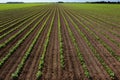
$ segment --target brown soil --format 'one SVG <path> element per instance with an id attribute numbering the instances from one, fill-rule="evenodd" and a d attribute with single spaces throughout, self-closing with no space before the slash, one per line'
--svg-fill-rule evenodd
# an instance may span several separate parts
<path id="1" fill-rule="evenodd" d="M 20 62 L 22 58 L 24 55 L 24 54 L 28 48 L 30 44 L 31 44 L 33 40 L 40 28 L 42 24 L 41 22 L 34 30 L 31 34 L 31 35 L 26 38 L 25 40 L 13 54 L 6 62 L 0 69 L 1 73 L 0 71 L 0 77 L 3 79 L 10 79 L 11 75 L 11 73 L 12 73 L 16 70 L 17 66 Z M 32 24 L 31 26 L 33 26 Z"/>
<path id="2" fill-rule="evenodd" d="M 22 30 L 22 34 L 21 32 L 18 36 L 14 37 L 16 38 L 10 41 L 12 42 L 9 43 L 4 47 L 0 49 L 0 59 L 2 59 L 8 52 L 14 45 L 15 47 L 15 45 L 18 41 L 19 40 L 25 35 L 23 34 L 26 34 L 33 26 L 41 17 L 41 16 L 35 20 L 32 24 L 23 31 Z M 7 38 L 8 38 L 16 33 L 18 30 L 17 30 L 13 32 L 4 38 L 3 37 L 3 41 L 7 40 Z M 23 27 L 29 23 L 28 21 L 27 23 L 23 25 Z M 1 42 L 2 42 L 2 41 L 1 40 Z M 3 53 L 5 54 L 2 54 Z"/>
<path id="3" fill-rule="evenodd" d="M 31 33 L 8 59 L 0 69 L 0 80 L 11 80 L 11 75 L 16 69 L 18 65 L 21 61 L 25 53 L 28 49 L 43 24 L 46 20 L 49 15 L 50 15 L 50 17 L 44 27 L 37 41 L 23 67 L 20 74 L 19 75 L 18 80 L 36 80 L 36 74 L 38 70 L 38 67 L 41 56 L 43 52 L 44 46 L 50 26 L 53 16 L 55 16 L 50 35 L 49 41 L 45 55 L 45 59 L 44 66 L 42 70 L 42 76 L 39 80 L 89 80 L 85 75 L 85 72 L 79 59 L 78 54 L 76 50 L 76 48 L 72 40 L 69 32 L 67 26 L 68 28 L 69 27 L 72 32 L 75 39 L 77 45 L 80 51 L 81 56 L 82 55 L 88 70 L 89 70 L 91 78 L 90 80 L 111 80 L 110 76 L 109 75 L 103 66 L 99 61 L 93 52 L 88 44 L 84 39 L 79 33 L 79 32 L 69 18 L 70 17 L 73 21 L 78 26 L 80 31 L 84 34 L 96 51 L 104 61 L 115 74 L 115 76 L 119 79 L 114 79 L 116 80 L 120 80 L 120 62 L 116 60 L 104 46 L 97 40 L 93 34 L 89 34 L 91 33 L 75 19 L 77 18 L 78 19 L 87 27 L 93 32 L 101 38 L 108 46 L 112 48 L 116 55 L 120 55 L 120 50 L 119 46 L 118 46 L 109 39 L 99 32 L 102 31 L 111 38 L 113 38 L 116 42 L 120 43 L 120 38 L 115 35 L 113 35 L 110 32 L 112 29 L 112 25 L 109 30 L 106 29 L 110 27 L 108 26 L 105 28 L 106 23 L 98 21 L 97 19 L 90 17 L 88 17 L 87 13 L 85 14 L 82 13 L 80 17 L 80 11 L 75 14 L 73 14 L 74 10 L 72 9 L 66 9 L 68 8 L 61 5 L 52 4 L 52 5 L 41 7 L 36 8 L 38 11 L 35 13 L 39 12 L 42 13 L 46 11 L 48 12 L 48 13 L 41 22 L 35 28 Z M 41 17 L 37 19 L 19 35 L 13 40 L 9 43 L 3 48 L 0 49 L 0 59 L 2 59 L 18 41 L 19 40 L 36 24 Z M 65 67 L 63 68 L 61 67 L 60 58 L 60 45 L 58 33 L 58 13 L 60 13 L 61 34 L 62 38 L 63 48 L 63 52 Z M 0 40 L 0 43 L 2 43 L 13 35 L 29 23 L 29 21 L 14 31 L 12 32 L 4 38 Z M 13 28 L 13 27 L 3 31 L 4 32 L 0 34 L 1 35 Z M 113 30 L 116 34 L 119 34 L 117 29 L 118 29 L 118 27 Z M 66 24 L 64 19 L 62 15 L 62 12 L 68 24 L 68 26 Z M 34 8 L 30 8 L 31 10 L 28 10 L 26 13 L 30 11 Z M 85 16 L 89 19 L 85 19 L 84 17 Z M 99 25 L 103 24 L 103 26 L 102 27 Z M 55 12 L 55 15 L 52 14 Z M 3 23 L 1 22 L 0 22 L 1 25 Z M 44 7 L 44 11 L 42 10 Z M 75 16 L 76 18 L 72 17 Z M 35 10 L 33 10 L 33 11 L 37 11 Z M 6 17 L 5 20 L 7 19 Z"/>
<path id="4" fill-rule="evenodd" d="M 43 43 L 44 45 L 45 40 L 49 27 L 50 22 L 48 22 L 47 23 L 42 32 L 40 36 L 39 37 L 38 41 L 37 41 L 35 46 L 34 46 L 33 50 L 30 55 L 28 59 L 29 60 L 27 60 L 22 72 L 21 73 L 19 79 L 20 80 L 28 79 L 28 80 L 32 79 L 35 80 L 36 75 L 38 68 L 37 66 L 39 65 L 39 61 L 43 50 L 43 45 L 44 47 Z M 48 17 L 44 18 L 44 20 L 42 21 L 40 26 L 42 26 L 42 24 L 46 19 Z M 50 21 L 50 19 L 48 20 Z"/>

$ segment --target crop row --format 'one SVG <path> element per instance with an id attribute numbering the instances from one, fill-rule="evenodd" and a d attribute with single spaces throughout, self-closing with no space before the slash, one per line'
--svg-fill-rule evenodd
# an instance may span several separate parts
<path id="1" fill-rule="evenodd" d="M 93 16 L 87 13 L 85 13 L 86 15 L 83 16 L 83 15 L 79 14 L 79 12 L 78 11 L 74 12 L 74 14 L 77 14 L 81 16 L 80 20 L 82 18 L 83 19 L 84 17 L 85 21 L 88 21 L 89 22 L 90 21 L 90 22 L 94 22 L 92 23 L 93 26 L 93 23 L 95 23 L 97 27 L 99 23 L 99 26 L 100 26 L 100 30 L 101 28 L 104 28 L 104 29 L 101 30 L 104 30 L 105 29 L 106 30 L 109 31 L 114 34 L 116 30 L 116 28 L 117 28 L 118 32 L 119 32 L 119 28 L 117 27 L 117 25 L 115 26 L 114 27 L 116 27 L 116 28 L 113 29 L 113 25 L 108 24 L 104 22 L 104 20 L 102 20 L 102 18 L 93 15 Z M 116 34 L 116 36 L 119 34 Z M 99 20 L 98 18 L 100 18 Z M 105 28 L 104 26 L 106 26 Z M 93 27 L 96 28 L 96 27 Z M 83 13 L 84 14 L 84 12 Z M 110 27 L 112 27 L 110 28 Z M 73 13 L 73 12 L 72 12 Z M 81 13 L 81 12 L 80 12 Z M 110 22 L 109 22 L 110 23 Z M 112 23 L 111 23 L 112 24 Z M 94 25 L 95 26 L 95 25 Z M 104 25 L 104 26 L 103 26 Z M 98 28 L 97 28 L 98 29 Z M 111 29 L 112 29 L 112 30 Z"/>
<path id="2" fill-rule="evenodd" d="M 115 33 L 116 32 L 116 27 L 118 31 L 119 30 L 119 26 L 116 26 L 118 25 L 114 26 L 115 28 L 113 29 L 113 25 L 110 25 L 113 23 L 109 24 L 105 23 L 102 19 L 96 19 L 99 17 L 93 16 L 88 16 L 86 17 L 87 19 L 90 18 L 88 19 L 93 20 L 93 22 L 97 24 L 98 23 L 100 25 L 102 25 L 100 28 L 102 27 L 103 29 L 104 31 L 104 29 L 111 32 L 112 33 Z M 84 17 L 85 17 L 85 16 L 84 15 Z M 89 18 L 87 18 L 87 17 L 88 17 Z M 103 25 L 104 25 L 104 26 L 103 27 Z M 104 27 L 105 26 L 107 27 Z M 111 31 L 111 29 L 112 29 L 112 30 Z M 113 31 L 114 31 L 115 32 L 113 32 Z"/>
<path id="3" fill-rule="evenodd" d="M 14 35 L 12 36 L 4 42 L 5 43 L 0 44 L 0 48 L 4 47 L 15 38 L 17 37 L 15 36 L 17 36 L 23 32 L 27 27 L 28 29 L 28 25 L 29 26 L 33 23 L 35 19 L 30 22 L 24 27 L 20 30 Z M 45 12 L 46 14 L 46 11 L 43 13 L 39 16 L 38 15 L 36 19 L 40 19 L 38 18 L 44 15 Z"/>
<path id="4" fill-rule="evenodd" d="M 120 45 L 118 41 L 117 41 L 113 38 L 112 38 L 105 33 L 103 33 L 104 32 L 106 32 L 106 30 L 110 32 L 110 34 L 112 34 L 119 38 L 119 36 L 116 32 L 115 34 L 115 30 L 114 32 L 113 29 L 108 27 L 107 26 L 105 23 L 99 22 L 101 21 L 95 21 L 97 20 L 91 21 L 94 19 L 89 18 L 85 16 L 80 17 L 83 18 L 88 21 L 88 24 L 92 26 L 91 27 L 95 29 L 96 28 L 98 31 L 98 27 L 94 27 L 96 25 L 92 24 L 95 23 L 97 26 L 99 23 L 99 31 L 101 28 L 102 32 L 103 35 L 104 36 L 110 40 L 110 41 L 114 43 L 119 47 L 120 47 Z M 117 60 L 120 61 L 119 58 L 120 57 L 116 57 Z M 109 49 L 107 50 L 114 52 L 112 53 L 116 53 L 112 50 L 109 50 Z M 103 26 L 103 24 L 105 24 L 106 27 Z M 100 26 L 101 24 L 102 26 Z M 81 15 L 80 14 L 80 16 L 81 16 Z M 90 17 L 90 16 L 89 15 L 89 17 Z M 91 22 L 91 23 L 90 24 L 90 22 Z M 111 31 L 111 29 L 112 29 L 112 30 Z M 109 46 L 109 45 L 108 44 L 108 46 Z M 111 49 L 112 49 L 112 48 L 111 47 Z"/>
<path id="5" fill-rule="evenodd" d="M 5 23 L 7 23 L 0 26 L 0 28 L 8 27 L 8 25 L 10 25 L 11 24 L 12 25 L 13 23 L 17 22 L 17 21 L 24 20 L 24 18 L 27 18 L 28 17 L 28 18 L 35 15 L 34 15 L 39 13 L 39 11 L 33 11 L 29 13 L 29 11 L 24 11 L 24 12 L 22 12 L 23 13 L 20 17 L 16 18 Z M 40 10 L 44 9 L 44 8 L 41 8 Z M 4 22 L 4 19 L 3 22 Z M 30 9 L 29 9 L 30 10 Z M 24 12 L 25 12 L 25 13 Z M 28 13 L 29 13 L 29 14 Z M 27 15 L 26 14 L 27 14 Z M 7 19 L 8 19 L 8 18 Z"/>
<path id="6" fill-rule="evenodd" d="M 14 47 L 12 47 L 5 57 L 1 60 L 0 61 L 0 68 L 5 62 L 14 52 L 20 45 L 30 34 L 35 28 L 38 24 L 38 23 L 28 31 L 20 40 L 16 43 Z M 26 24 L 26 27 L 30 26 L 32 22 L 33 23 L 38 17 L 39 19 L 39 16 L 37 17 L 31 21 L 27 26 Z M 41 16 L 43 17 L 38 21 L 42 21 L 40 20 L 44 19 L 44 17 L 49 13 L 44 14 L 43 12 L 40 16 Z M 44 16 L 42 16 L 42 15 L 43 15 Z"/>
<path id="7" fill-rule="evenodd" d="M 25 63 L 29 56 L 32 50 L 35 45 L 35 44 L 39 37 L 46 23 L 46 22 L 50 15 L 49 15 L 45 22 L 42 24 L 45 24 L 41 27 L 39 31 L 30 45 L 28 49 L 22 59 L 16 70 L 12 75 L 12 78 L 15 79 L 19 77 L 19 75 L 23 68 L 25 64 Z M 39 25 L 39 24 L 44 17 L 40 19 L 34 26 L 34 28 Z M 44 16 L 45 16 L 45 15 L 44 14 Z"/>
<path id="8" fill-rule="evenodd" d="M 37 73 L 36 74 L 36 79 L 39 80 L 42 75 L 42 70 L 44 65 L 45 57 L 45 56 L 49 42 L 50 35 L 53 25 L 53 23 L 55 15 L 55 11 L 54 11 L 50 25 L 49 31 L 48 31 L 46 39 L 44 45 L 44 47 L 41 58 L 40 59 L 38 69 L 39 69 Z M 45 24 L 44 22 L 43 27 Z M 47 21 L 47 20 L 46 19 L 46 21 Z"/>
<path id="9" fill-rule="evenodd" d="M 104 33 L 102 33 L 104 36 L 112 42 L 114 43 L 119 47 L 120 47 L 120 43 L 116 41 L 112 38 L 106 34 Z"/>
<path id="10" fill-rule="evenodd" d="M 26 16 L 25 16 L 19 19 L 18 18 L 16 22 L 16 19 L 15 22 L 10 25 L 5 24 L 0 27 L 2 27 L 0 31 L 0 33 L 6 30 L 14 28 L 16 25 L 20 24 L 33 16 L 37 14 L 31 14 Z M 9 23 L 8 22 L 8 24 L 9 24 Z M 6 25 L 7 25 L 7 26 L 6 27 Z"/>
<path id="11" fill-rule="evenodd" d="M 107 72 L 110 76 L 112 78 L 116 77 L 115 76 L 114 72 L 112 71 L 104 61 L 97 51 L 94 47 L 86 36 L 79 28 L 77 25 L 78 24 L 74 24 L 76 23 L 69 17 L 69 18 L 75 27 L 76 29 L 86 42 L 91 49 L 92 51 L 99 61 L 103 66 Z M 83 27 L 86 29 L 88 29 L 86 26 L 75 17 L 74 17 L 72 13 L 71 16 L 73 16 L 75 20 L 76 19 L 82 26 Z M 89 30 L 90 34 L 92 33 L 90 32 Z M 98 38 L 98 37 L 97 36 L 97 38 Z"/>
<path id="12" fill-rule="evenodd" d="M 109 53 L 111 53 L 117 60 L 120 61 L 120 56 L 116 55 L 116 53 L 112 49 L 107 43 L 105 43 L 101 38 L 99 38 L 99 36 L 96 35 L 95 33 L 94 35 L 97 40 L 109 51 Z M 89 30 L 89 28 L 88 27 L 86 27 L 87 30 Z M 76 17 L 79 17 L 79 16 L 75 15 Z M 91 24 L 88 25 L 95 26 Z M 100 22 L 100 21 L 98 20 Z M 91 33 L 91 34 L 93 34 Z M 96 18 L 95 18 L 96 19 Z M 113 32 L 113 31 L 112 31 Z M 113 34 L 114 34 L 114 33 Z M 115 35 L 116 35 L 116 34 Z M 119 36 L 119 35 L 118 36 Z"/>
<path id="13" fill-rule="evenodd" d="M 62 15 L 63 17 L 67 28 L 70 36 L 72 40 L 72 42 L 73 42 L 77 52 L 78 57 L 81 63 L 83 70 L 84 68 L 84 73 L 87 78 L 90 78 L 90 74 L 87 68 L 87 66 L 84 59 L 82 54 L 81 53 L 77 43 L 74 36 L 72 32 L 66 19 L 63 14 L 62 12 Z"/>
<path id="14" fill-rule="evenodd" d="M 63 49 L 63 45 L 61 33 L 61 29 L 60 16 L 58 11 L 58 33 L 59 39 L 60 51 L 60 57 L 61 67 L 64 68 L 64 63 L 65 65 L 64 60 Z"/>
<path id="15" fill-rule="evenodd" d="M 98 41 L 109 51 L 109 53 L 119 61 L 120 61 L 120 56 L 115 53 L 115 51 L 113 51 L 113 49 L 105 42 L 97 35 L 93 32 L 87 27 L 85 27 L 87 31 L 88 30 L 91 34 L 93 34 Z M 92 23 L 91 26 L 93 26 Z M 78 16 L 77 15 L 77 17 L 78 17 Z"/>
<path id="16" fill-rule="evenodd" d="M 118 38 L 119 38 L 119 35 L 114 32 L 114 31 L 109 28 L 109 30 L 107 27 L 101 26 L 99 28 L 100 31 L 101 28 L 102 32 L 101 31 L 102 35 L 112 42 L 119 47 L 120 47 L 119 41 L 117 40 L 117 41 L 113 38 L 111 38 L 110 34 L 115 35 L 117 39 Z M 94 25 L 92 23 L 88 22 L 92 29 L 93 27 L 95 29 Z M 97 24 L 95 21 L 93 22 Z M 98 31 L 98 30 L 94 30 L 94 31 Z M 95 28 L 98 29 L 98 27 Z M 108 43 L 106 42 L 105 42 L 106 44 Z M 110 46 L 109 43 L 108 46 Z M 105 31 L 107 30 L 108 32 Z M 108 33 L 109 35 L 106 34 Z M 100 23 L 99 24 L 100 26 Z M 112 47 L 112 46 L 111 45 L 111 47 Z"/>
<path id="17" fill-rule="evenodd" d="M 13 28 L 2 35 L 0 36 L 0 40 L 1 39 L 13 31 L 19 28 L 21 28 L 22 25 L 26 24 L 26 22 L 30 21 L 28 20 L 33 20 L 31 19 L 38 15 L 41 13 L 37 14 L 35 16 L 35 13 L 32 17 L 31 15 L 30 18 L 26 20 L 19 25 L 16 26 L 18 27 Z"/>
<path id="18" fill-rule="evenodd" d="M 97 17 L 94 15 L 87 14 L 88 16 L 93 17 L 93 18 L 98 20 L 102 22 L 110 25 L 110 26 L 119 27 L 119 25 L 109 21 L 106 21 L 99 17 Z"/>
<path id="19" fill-rule="evenodd" d="M 117 41 L 116 42 L 114 38 L 112 38 L 105 33 L 104 34 L 103 31 L 104 29 L 104 32 L 106 32 L 106 30 L 110 32 L 110 34 L 112 34 L 119 38 L 119 35 L 115 33 L 115 30 L 114 32 L 112 28 L 112 30 L 109 28 L 102 26 L 99 27 L 101 30 L 102 28 L 102 34 L 112 42 L 115 43 L 119 48 L 120 46 L 120 45 Z M 95 22 L 94 20 L 93 22 L 97 24 L 96 20 Z M 84 16 L 84 18 L 86 18 L 88 20 L 88 18 Z M 90 22 L 89 23 L 90 26 L 92 24 L 92 22 L 90 25 Z M 99 21 L 98 23 L 100 25 L 101 25 Z M 89 20 L 89 21 L 91 21 L 91 19 Z M 97 29 L 99 28 L 98 27 L 96 28 Z M 94 25 L 91 26 L 92 27 Z M 106 25 L 105 24 L 105 26 L 106 26 Z M 96 27 L 93 27 L 94 28 Z"/>
<path id="20" fill-rule="evenodd" d="M 113 30 L 113 26 L 109 25 L 110 24 L 105 24 L 105 23 L 95 19 L 89 16 L 85 17 L 87 16 L 83 16 L 82 17 L 86 19 L 84 20 L 88 20 L 88 21 L 92 23 L 90 24 L 95 23 L 97 26 L 99 24 L 100 27 L 99 28 L 105 31 L 106 33 L 106 30 L 110 32 L 112 34 L 118 37 L 120 36 L 118 35 L 120 34 L 116 33 L 115 29 L 116 31 L 115 27 Z M 96 28 L 98 29 L 98 27 Z M 117 29 L 119 29 L 118 27 Z M 102 25 L 102 26 L 101 27 L 101 25 Z M 104 26 L 103 27 L 103 25 L 104 25 Z M 107 27 L 104 27 L 105 26 Z M 95 28 L 95 27 L 94 26 L 94 28 Z M 110 29 L 110 27 L 111 27 L 111 28 Z M 112 30 L 111 31 L 111 29 L 112 29 Z"/>
<path id="21" fill-rule="evenodd" d="M 97 16 L 99 15 L 92 12 L 89 13 L 88 11 L 88 13 L 83 11 L 84 12 L 81 12 L 77 10 L 73 9 L 77 12 L 75 13 L 81 13 L 88 16 L 88 17 L 92 17 L 95 21 L 99 21 L 104 23 L 108 25 L 110 25 L 106 27 L 112 26 L 117 27 L 119 27 L 119 25 L 115 23 L 113 23 L 113 20 L 111 23 L 111 19 L 110 19 L 106 21 L 103 16 L 104 16 L 104 15 L 100 15 L 103 17 Z M 105 16 L 106 16 L 107 15 L 105 15 Z"/>
<path id="22" fill-rule="evenodd" d="M 35 19 L 33 18 L 39 15 L 38 13 L 37 15 L 35 15 L 26 20 L 16 27 L 12 29 L 0 36 L 0 40 L 1 39 L 12 32 L 19 28 L 26 23 L 33 19 Z"/>
<path id="23" fill-rule="evenodd" d="M 9 16 L 6 16 L 6 19 L 2 19 L 2 23 L 0 24 L 0 29 L 2 27 L 4 28 L 4 26 L 7 26 L 11 24 L 14 23 L 19 20 L 24 18 L 23 18 L 32 14 L 32 15 L 39 11 L 38 10 L 36 10 L 37 8 L 36 9 L 28 9 L 26 10 L 24 9 L 24 12 L 21 13 L 19 12 L 19 13 L 15 12 L 13 13 L 15 17 L 16 16 L 17 18 L 14 18 L 14 17 L 10 16 L 10 19 L 8 19 L 9 18 Z M 4 18 L 5 18 L 5 16 L 3 14 Z M 14 14 L 14 13 L 17 13 L 17 14 Z M 33 11 L 31 12 L 31 10 Z M 18 10 L 21 11 L 21 10 Z M 20 14 L 18 15 L 18 14 Z M 42 8 L 41 9 L 42 9 Z M 12 13 L 11 13 L 12 14 Z M 27 15 L 26 15 L 27 14 Z M 20 17 L 19 17 L 20 16 Z M 7 20 L 6 20 L 7 19 Z"/>

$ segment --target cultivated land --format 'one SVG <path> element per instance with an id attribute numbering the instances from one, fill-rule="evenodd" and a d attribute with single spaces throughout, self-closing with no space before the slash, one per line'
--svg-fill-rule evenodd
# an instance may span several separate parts
<path id="1" fill-rule="evenodd" d="M 0 11 L 5 10 L 9 10 L 13 9 L 24 8 L 36 6 L 44 5 L 44 3 L 41 4 L 37 3 L 39 4 L 35 3 L 37 4 L 33 3 L 27 3 L 23 4 L 0 4 Z"/>
<path id="2" fill-rule="evenodd" d="M 28 4 L 31 7 L 26 7 L 25 8 L 26 4 L 21 4 L 25 7 L 22 6 L 15 9 L 7 9 L 3 7 L 0 12 L 0 80 L 120 80 L 120 13 L 119 8 L 120 10 L 120 5 L 114 4 L 59 4 L 38 4 L 31 6 Z M 8 6 L 8 4 L 3 6 Z"/>

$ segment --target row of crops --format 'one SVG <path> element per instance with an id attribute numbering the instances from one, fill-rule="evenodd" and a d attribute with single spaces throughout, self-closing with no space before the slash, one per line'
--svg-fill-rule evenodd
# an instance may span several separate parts
<path id="1" fill-rule="evenodd" d="M 49 4 L 39 5 L 37 4 L 36 6 L 32 7 L 23 8 L 7 10 L 1 10 L 0 13 L 1 18 L 0 21 L 0 79 L 4 79 L 6 80 L 10 79 L 19 80 L 23 79 L 34 80 L 48 80 L 46 79 L 55 80 L 81 80 L 85 79 L 89 80 L 93 79 L 97 79 L 106 80 L 104 79 L 113 80 L 119 80 L 120 76 L 119 77 L 120 69 L 119 71 L 120 59 L 120 45 L 119 23 L 120 22 L 116 21 L 120 19 L 115 16 L 120 16 L 118 14 L 111 14 L 110 10 L 114 10 L 113 9 L 117 6 L 112 4 L 109 10 L 105 9 L 104 8 L 105 12 L 98 13 L 98 16 L 96 15 L 98 10 L 93 8 L 98 8 L 109 6 L 103 4 L 99 6 L 95 4 Z M 113 19 L 109 16 L 113 15 L 114 15 Z M 17 15 L 16 12 L 20 12 Z M 105 14 L 110 13 L 109 15 Z M 90 6 L 89 8 L 86 6 Z M 116 20 L 112 22 L 112 20 Z M 103 18 L 106 17 L 107 19 Z"/>

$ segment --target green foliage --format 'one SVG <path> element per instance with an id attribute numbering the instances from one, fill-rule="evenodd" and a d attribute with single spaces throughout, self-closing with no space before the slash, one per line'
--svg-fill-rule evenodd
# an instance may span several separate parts
<path id="1" fill-rule="evenodd" d="M 108 66 L 104 61 L 100 55 L 95 48 L 90 42 L 88 38 L 87 38 L 85 34 L 83 34 L 83 33 L 79 28 L 69 16 L 68 16 L 71 21 L 74 25 L 76 29 L 77 31 L 78 29 L 78 31 L 83 38 L 87 43 L 88 45 L 91 49 L 96 57 L 103 66 L 108 74 L 109 74 L 112 79 L 116 78 L 115 77 L 115 74 L 114 73 Z M 107 47 L 108 51 L 110 51 L 112 55 L 113 53 L 114 55 L 114 53 L 109 46 L 106 45 L 98 36 L 87 27 L 75 17 L 72 15 L 86 30 L 94 36 L 95 36 L 96 40 L 100 41 L 105 47 Z M 104 43 L 105 44 L 103 44 L 103 43 Z"/>
<path id="2" fill-rule="evenodd" d="M 120 5 L 116 4 L 63 4 L 63 6 L 76 10 L 81 10 L 81 12 L 91 13 L 91 12 L 97 15 L 98 13 L 98 16 L 101 14 L 113 16 L 117 16 L 120 15 L 119 12 L 120 14 L 119 8 L 120 10 Z M 116 11 L 116 13 L 112 13 L 112 11 Z"/>
<path id="3" fill-rule="evenodd" d="M 63 14 L 62 12 L 62 15 L 64 19 L 66 25 L 70 36 L 72 40 L 72 42 L 73 42 L 77 52 L 79 59 L 84 70 L 84 73 L 87 78 L 90 78 L 90 74 L 87 68 L 86 64 L 82 55 L 80 51 L 77 43 L 71 30 L 66 19 Z M 71 20 L 71 19 L 70 18 L 70 20 Z M 72 22 L 73 24 L 73 21 Z M 76 26 L 75 25 L 75 27 L 76 27 Z"/>
<path id="4" fill-rule="evenodd" d="M 6 26 L 6 24 L 5 25 L 2 25 L 3 28 L 0 30 L 0 32 L 3 32 L 5 30 L 20 23 L 22 24 L 18 25 L 18 26 L 13 28 L 4 34 L 0 36 L 0 39 L 1 39 L 13 31 L 19 28 L 20 27 L 25 24 L 25 23 L 35 18 L 36 16 L 38 16 L 39 14 L 35 15 L 35 14 L 29 15 L 29 16 L 24 16 L 24 17 L 22 17 L 22 19 L 18 19 L 18 21 L 15 20 L 15 22 L 7 27 L 5 27 Z M 4 44 L 4 43 L 2 44 L 2 45 L 0 44 L 0 49 L 2 45 L 4 46 L 3 44 Z M 7 42 L 4 42 L 7 43 Z M 21 22 L 22 22 L 22 23 Z"/>
<path id="5" fill-rule="evenodd" d="M 59 38 L 60 50 L 60 60 L 61 66 L 63 69 L 65 64 L 64 61 L 63 48 L 62 38 L 61 33 L 61 29 L 60 20 L 59 11 L 58 14 L 58 34 Z"/>
<path id="6" fill-rule="evenodd" d="M 18 75 L 14 74 L 12 74 L 12 76 L 13 80 L 17 80 L 18 79 Z"/>
<path id="7" fill-rule="evenodd" d="M 109 26 L 118 27 L 119 26 L 120 28 L 119 24 L 120 18 L 119 19 L 120 15 L 119 12 L 120 14 L 119 8 L 120 10 L 120 5 L 116 4 L 65 4 L 62 6 L 66 6 L 64 7 L 69 8 L 75 10 L 76 11 L 75 15 L 76 13 L 80 13 L 80 15 L 82 15 L 94 18 L 95 21 L 98 21 L 103 22 L 109 25 Z"/>
<path id="8" fill-rule="evenodd" d="M 37 6 L 44 5 L 46 4 L 36 4 L 30 3 L 32 4 L 0 4 L 0 11 L 7 10 L 14 9 L 27 8 Z"/>
<path id="9" fill-rule="evenodd" d="M 40 80 L 41 75 L 42 77 L 42 72 L 40 71 L 38 71 L 36 75 L 37 80 Z"/>
<path id="10" fill-rule="evenodd" d="M 39 69 L 37 73 L 36 72 L 36 76 L 37 80 L 39 80 L 42 75 L 42 69 L 44 65 L 44 60 L 47 48 L 49 42 L 50 34 L 51 32 L 54 19 L 55 16 L 54 17 L 53 15 L 52 19 L 49 30 L 47 34 L 47 37 L 44 44 L 44 50 L 43 48 L 42 56 L 41 56 L 38 68 Z M 51 13 L 43 24 L 42 27 L 42 28 L 46 25 L 46 21 L 47 22 L 49 18 L 52 13 Z M 55 11 L 54 10 L 54 15 L 55 15 Z"/>
<path id="11" fill-rule="evenodd" d="M 33 41 L 30 45 L 28 49 L 22 59 L 20 63 L 17 68 L 17 69 L 12 75 L 18 76 L 20 73 L 24 65 L 30 54 L 33 48 L 39 37 L 44 27 L 44 25 L 38 32 Z M 32 30 L 30 31 L 31 33 L 33 29 L 37 27 L 35 26 L 38 26 L 41 20 L 43 20 L 43 18 L 48 14 L 45 15 L 34 25 Z M 11 77 L 14 78 L 14 76 Z"/>
<path id="12" fill-rule="evenodd" d="M 5 62 L 14 52 L 20 45 L 29 35 L 35 28 L 38 24 L 38 23 L 30 29 L 19 41 L 15 44 L 16 45 L 12 47 L 5 57 L 3 57 L 0 61 L 0 68 Z M 6 41 L 4 41 L 6 42 L 1 45 L 0 44 L 0 48 L 3 47 L 9 42 L 17 36 L 17 34 L 20 34 L 23 30 L 29 26 L 38 18 L 40 17 L 38 16 L 35 18 L 28 24 L 17 33 L 11 37 Z M 46 16 L 45 14 L 43 17 Z M 40 20 L 43 19 L 42 17 Z M 44 14 L 44 13 L 43 12 L 43 14 Z M 42 15 L 42 14 L 41 13 L 41 15 Z"/>
<path id="13" fill-rule="evenodd" d="M 7 44 L 17 36 L 22 33 L 25 29 L 33 23 L 38 17 L 37 17 L 34 19 L 28 24 L 23 28 L 20 30 L 14 35 L 7 39 L 4 43 L 0 44 L 0 48 L 5 47 L 6 43 Z"/>

